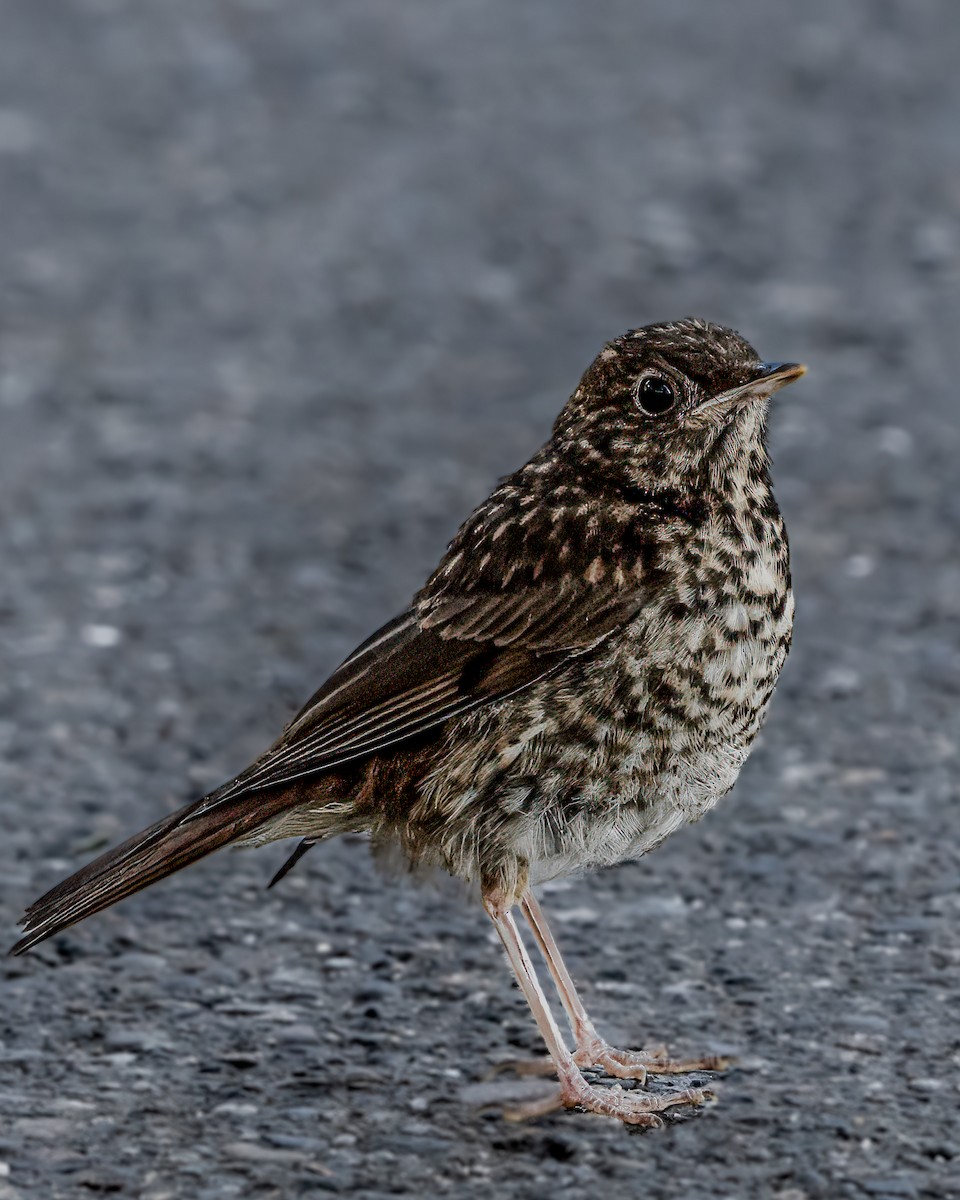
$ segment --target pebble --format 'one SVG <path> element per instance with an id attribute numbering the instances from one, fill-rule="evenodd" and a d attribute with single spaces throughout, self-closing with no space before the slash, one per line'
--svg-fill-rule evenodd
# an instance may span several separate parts
<path id="1" fill-rule="evenodd" d="M 876 1178 L 862 1181 L 861 1186 L 868 1195 L 881 1197 L 912 1198 L 918 1195 L 917 1185 L 913 1182 L 902 1177 L 891 1177 L 889 1178 Z"/>
<path id="2" fill-rule="evenodd" d="M 228 1143 L 222 1147 L 222 1152 L 229 1158 L 250 1162 L 275 1163 L 285 1164 L 297 1162 L 301 1162 L 306 1156 L 305 1151 L 290 1149 L 280 1149 L 257 1142 L 240 1141 Z"/>

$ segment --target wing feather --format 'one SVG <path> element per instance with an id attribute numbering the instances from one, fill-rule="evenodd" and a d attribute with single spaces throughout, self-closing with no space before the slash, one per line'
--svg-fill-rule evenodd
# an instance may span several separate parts
<path id="1" fill-rule="evenodd" d="M 213 806 L 244 793 L 285 784 L 314 773 L 336 767 L 420 735 L 477 706 L 506 696 L 557 669 L 564 657 L 550 654 L 535 655 L 524 649 L 500 653 L 493 647 L 477 642 L 444 642 L 436 632 L 402 621 L 391 637 L 382 639 L 376 653 L 383 657 L 383 671 L 370 670 L 364 659 L 352 656 L 311 700 L 274 747 L 237 778 L 214 793 L 194 815 L 200 817 Z"/>
<path id="2" fill-rule="evenodd" d="M 407 612 L 373 636 L 374 648 L 355 651 L 312 698 L 274 746 L 241 775 L 210 796 L 208 805 L 195 813 L 200 817 L 212 806 L 246 792 L 286 784 L 310 774 L 328 770 L 424 734 L 453 717 L 516 692 L 558 670 L 570 656 L 591 647 L 631 617 L 642 602 L 638 592 L 584 602 L 584 595 L 555 596 L 553 613 L 546 608 L 543 597 L 510 597 L 504 604 L 473 597 L 478 616 L 465 623 L 417 620 Z"/>
<path id="3" fill-rule="evenodd" d="M 465 521 L 436 571 L 407 610 L 358 647 L 311 698 L 269 750 L 241 774 L 206 797 L 159 822 L 82 869 L 31 906 L 16 953 L 230 842 L 246 837 L 303 800 L 303 790 L 285 785 L 413 740 L 438 735 L 446 722 L 477 707 L 504 699 L 558 671 L 630 621 L 662 583 L 660 550 L 691 515 L 645 496 L 605 495 L 595 480 L 585 487 L 549 444 Z"/>
<path id="4" fill-rule="evenodd" d="M 644 510 L 622 508 L 622 536 L 612 541 L 600 535 L 605 524 L 578 493 L 565 509 L 531 502 L 536 489 L 549 487 L 534 461 L 508 481 L 462 526 L 443 561 L 409 608 L 356 649 L 306 704 L 273 747 L 239 776 L 211 795 L 196 815 L 245 793 L 271 788 L 375 754 L 399 743 L 419 738 L 473 708 L 502 699 L 559 670 L 571 657 L 585 653 L 634 617 L 649 593 L 650 579 L 641 566 L 657 541 L 656 525 L 647 527 Z"/>

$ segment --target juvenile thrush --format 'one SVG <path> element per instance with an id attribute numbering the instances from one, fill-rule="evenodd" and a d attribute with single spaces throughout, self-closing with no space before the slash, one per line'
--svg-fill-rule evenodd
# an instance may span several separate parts
<path id="1" fill-rule="evenodd" d="M 656 1093 L 591 1085 L 580 1069 L 594 1066 L 623 1079 L 718 1065 L 716 1060 L 673 1062 L 665 1055 L 616 1050 L 603 1042 L 590 1021 L 531 889 L 537 882 L 642 856 L 683 823 L 700 817 L 733 786 L 766 711 L 791 639 L 793 609 L 786 535 L 770 484 L 765 439 L 769 397 L 805 370 L 795 363 L 764 363 L 737 333 L 701 320 L 686 319 L 630 331 L 604 347 L 559 415 L 549 441 L 469 516 L 411 606 L 360 646 L 325 682 L 267 752 L 228 783 L 107 852 L 29 907 L 17 953 L 229 843 L 258 844 L 295 835 L 303 839 L 277 879 L 314 843 L 350 831 L 368 831 L 375 843 L 397 843 L 412 865 L 438 866 L 476 884 L 549 1051 L 561 1087 L 555 1101 L 535 1108 L 578 1107 L 645 1126 L 660 1123 L 655 1111 L 704 1098 L 696 1087 Z M 576 1040 L 571 1053 L 555 1023 L 511 913 L 519 906 L 545 959 Z"/>

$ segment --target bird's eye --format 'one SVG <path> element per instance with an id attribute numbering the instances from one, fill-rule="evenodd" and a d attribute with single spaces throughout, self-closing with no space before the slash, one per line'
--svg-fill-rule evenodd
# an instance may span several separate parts
<path id="1" fill-rule="evenodd" d="M 654 375 L 648 375 L 641 380 L 637 388 L 637 402 L 642 411 L 650 415 L 661 415 L 673 408 L 677 401 L 677 394 L 674 386 L 662 377 Z"/>

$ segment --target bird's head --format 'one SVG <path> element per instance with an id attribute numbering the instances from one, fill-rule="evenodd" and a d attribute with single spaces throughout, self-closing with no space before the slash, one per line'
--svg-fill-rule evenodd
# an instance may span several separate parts
<path id="1" fill-rule="evenodd" d="M 554 440 L 563 455 L 585 472 L 595 473 L 615 484 L 654 492 L 723 489 L 732 471 L 763 472 L 766 468 L 765 433 L 769 397 L 779 388 L 803 375 L 806 368 L 796 363 L 766 363 L 737 332 L 699 319 L 687 319 L 635 329 L 608 343 L 584 375 L 579 386 L 555 423 Z"/>

